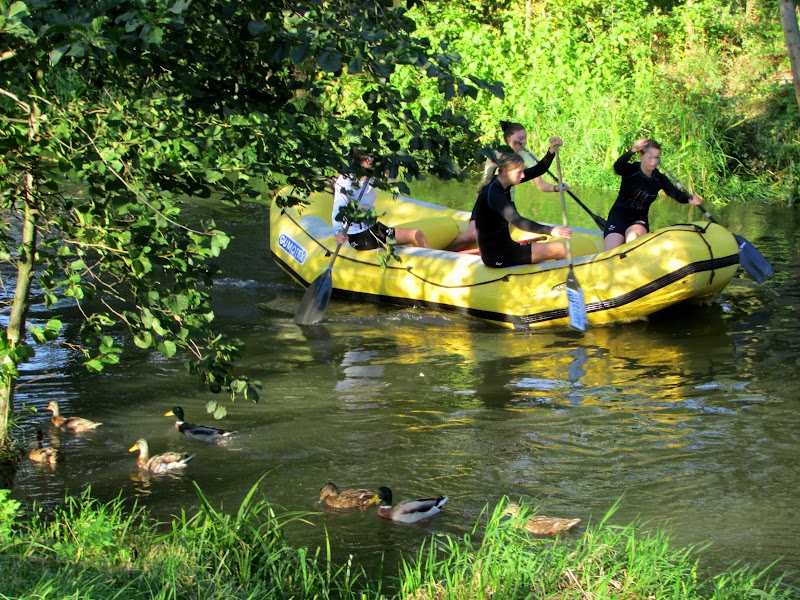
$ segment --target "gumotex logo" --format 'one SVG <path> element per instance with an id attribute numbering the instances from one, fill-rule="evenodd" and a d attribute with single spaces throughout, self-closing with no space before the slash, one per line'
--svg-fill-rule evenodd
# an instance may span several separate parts
<path id="1" fill-rule="evenodd" d="M 300 264 L 304 263 L 307 257 L 307 251 L 301 246 L 285 234 L 281 234 L 278 239 L 279 247 L 286 251 L 291 256 Z"/>

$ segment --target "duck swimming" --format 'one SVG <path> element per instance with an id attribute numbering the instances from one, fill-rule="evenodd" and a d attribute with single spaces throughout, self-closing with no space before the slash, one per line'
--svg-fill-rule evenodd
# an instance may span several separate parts
<path id="1" fill-rule="evenodd" d="M 60 415 L 60 409 L 57 401 L 50 401 L 46 409 L 52 411 L 51 423 L 60 429 L 70 430 L 76 433 L 91 431 L 103 424 L 78 417 L 69 417 L 65 418 Z"/>
<path id="2" fill-rule="evenodd" d="M 65 457 L 56 448 L 43 446 L 43 433 L 41 429 L 37 429 L 37 447 L 31 450 L 27 457 L 32 461 L 38 463 L 45 463 L 54 465 L 58 462 L 63 461 Z"/>
<path id="3" fill-rule="evenodd" d="M 137 459 L 137 464 L 140 469 L 146 470 L 155 473 L 164 473 L 175 470 L 185 468 L 190 461 L 194 458 L 193 454 L 174 452 L 168 452 L 149 457 L 149 443 L 144 439 L 140 439 L 128 450 L 131 452 L 139 451 L 139 456 Z"/>
<path id="4" fill-rule="evenodd" d="M 383 518 L 398 522 L 407 523 L 414 523 L 431 517 L 439 513 L 441 509 L 448 500 L 448 496 L 439 496 L 435 498 L 427 498 L 403 501 L 392 507 L 392 502 L 393 498 L 391 489 L 387 487 L 379 487 L 378 494 L 382 504 L 378 510 L 378 515 Z"/>
<path id="5" fill-rule="evenodd" d="M 353 489 L 340 492 L 334 483 L 328 481 L 320 490 L 320 497 L 319 502 L 334 508 L 355 508 L 364 509 L 380 501 L 377 491 L 365 489 Z"/>
<path id="6" fill-rule="evenodd" d="M 184 419 L 184 410 L 180 407 L 173 407 L 170 411 L 166 412 L 164 416 L 176 416 L 175 429 L 184 435 L 193 439 L 205 442 L 216 442 L 232 435 L 237 432 L 227 430 L 220 428 L 186 422 Z"/>
<path id="7" fill-rule="evenodd" d="M 581 522 L 580 518 L 567 519 L 567 518 L 550 517 L 541 515 L 535 515 L 527 518 L 519 527 L 524 527 L 527 531 L 536 535 L 555 535 L 561 531 L 568 531 L 576 525 Z M 520 515 L 520 506 L 516 503 L 511 503 L 505 508 L 504 513 L 515 517 Z"/>

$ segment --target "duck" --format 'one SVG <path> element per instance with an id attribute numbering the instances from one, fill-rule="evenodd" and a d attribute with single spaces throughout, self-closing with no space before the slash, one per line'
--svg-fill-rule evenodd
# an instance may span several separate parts
<path id="1" fill-rule="evenodd" d="M 562 531 L 568 531 L 581 522 L 581 518 L 574 518 L 570 519 L 540 515 L 533 515 L 518 525 L 534 535 L 555 535 Z M 511 503 L 504 509 L 504 513 L 515 517 L 519 517 L 521 511 L 520 506 L 516 503 Z"/>
<path id="2" fill-rule="evenodd" d="M 183 453 L 179 452 L 168 452 L 149 457 L 149 443 L 144 439 L 139 439 L 129 450 L 129 452 L 139 451 L 139 456 L 137 460 L 137 464 L 139 468 L 154 473 L 164 473 L 179 469 L 185 468 L 190 461 L 194 458 L 194 454 Z"/>
<path id="3" fill-rule="evenodd" d="M 220 428 L 186 422 L 184 419 L 184 410 L 180 407 L 173 407 L 170 411 L 166 412 L 164 416 L 176 416 L 175 429 L 184 435 L 193 439 L 205 442 L 216 442 L 232 435 L 237 432 L 227 430 Z"/>
<path id="4" fill-rule="evenodd" d="M 37 444 L 36 448 L 32 449 L 28 455 L 28 457 L 32 462 L 54 465 L 58 462 L 63 461 L 65 457 L 56 448 L 43 446 L 43 432 L 41 429 L 37 429 Z"/>
<path id="5" fill-rule="evenodd" d="M 86 419 L 78 417 L 69 417 L 65 418 L 60 415 L 60 409 L 57 401 L 50 401 L 46 408 L 53 413 L 51 419 L 52 424 L 60 429 L 65 429 L 70 430 L 76 433 L 92 431 L 103 424 L 100 422 L 96 422 Z"/>
<path id="6" fill-rule="evenodd" d="M 380 501 L 377 491 L 365 489 L 355 489 L 340 491 L 336 485 L 332 482 L 327 482 L 320 490 L 320 497 L 319 502 L 324 503 L 329 507 L 345 509 L 354 508 L 364 509 Z"/>
<path id="7" fill-rule="evenodd" d="M 406 523 L 415 523 L 424 519 L 430 518 L 439 513 L 441 509 L 448 500 L 448 496 L 440 496 L 433 498 L 425 498 L 403 501 L 392 507 L 392 502 L 393 498 L 391 489 L 385 486 L 379 488 L 378 493 L 379 499 L 382 503 L 378 510 L 378 515 L 383 518 L 397 522 Z"/>

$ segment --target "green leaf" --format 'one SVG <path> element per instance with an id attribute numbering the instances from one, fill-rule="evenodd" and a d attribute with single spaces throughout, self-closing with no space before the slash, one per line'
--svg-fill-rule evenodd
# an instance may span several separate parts
<path id="1" fill-rule="evenodd" d="M 357 55 L 352 58 L 348 64 L 348 74 L 352 75 L 361 73 L 363 68 L 363 58 L 359 55 Z"/>
<path id="2" fill-rule="evenodd" d="M 222 172 L 213 170 L 205 170 L 205 178 L 207 183 L 212 184 L 217 182 L 225 178 L 225 176 Z"/>
<path id="3" fill-rule="evenodd" d="M 102 372 L 104 367 L 103 362 L 98 359 L 93 359 L 86 362 L 85 365 L 90 371 L 97 372 Z"/>
<path id="4" fill-rule="evenodd" d="M 219 256 L 220 252 L 226 248 L 227 248 L 230 242 L 230 237 L 222 231 L 215 230 L 211 241 L 211 245 L 212 255 L 216 257 Z"/>
<path id="5" fill-rule="evenodd" d="M 263 32 L 268 29 L 267 24 L 262 21 L 250 21 L 248 24 L 247 29 L 251 36 L 257 37 Z"/>
<path id="6" fill-rule="evenodd" d="M 20 18 L 28 16 L 28 8 L 25 2 L 19 1 L 14 1 L 8 8 L 8 19 Z"/>
<path id="7" fill-rule="evenodd" d="M 135 345 L 141 348 L 145 349 L 150 347 L 153 343 L 153 337 L 151 333 L 147 331 L 143 331 L 138 334 L 134 336 L 134 341 Z"/>
<path id="8" fill-rule="evenodd" d="M 338 73 L 342 68 L 342 63 L 341 56 L 337 53 L 327 51 L 323 51 L 317 58 L 317 66 L 324 71 L 331 73 Z"/>
<path id="9" fill-rule="evenodd" d="M 157 344 L 158 351 L 168 358 L 174 356 L 177 350 L 177 347 L 174 341 L 168 340 L 163 340 Z"/>

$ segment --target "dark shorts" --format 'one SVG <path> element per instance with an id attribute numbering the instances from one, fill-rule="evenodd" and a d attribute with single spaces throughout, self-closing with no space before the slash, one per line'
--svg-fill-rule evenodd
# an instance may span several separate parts
<path id="1" fill-rule="evenodd" d="M 481 249 L 480 252 L 482 260 L 486 266 L 494 268 L 499 268 L 530 264 L 532 259 L 532 251 L 529 244 L 512 243 L 512 244 L 499 248 Z"/>
<path id="2" fill-rule="evenodd" d="M 628 228 L 635 224 L 643 225 L 649 233 L 649 222 L 646 214 L 638 212 L 633 212 L 612 210 L 608 216 L 607 225 L 604 231 L 604 238 L 611 233 L 618 233 L 624 236 Z"/>
<path id="3" fill-rule="evenodd" d="M 378 248 L 382 245 L 387 243 L 387 238 L 395 238 L 395 229 L 387 227 L 379 222 L 369 229 L 353 235 L 348 235 L 348 242 L 355 250 L 372 250 Z"/>

